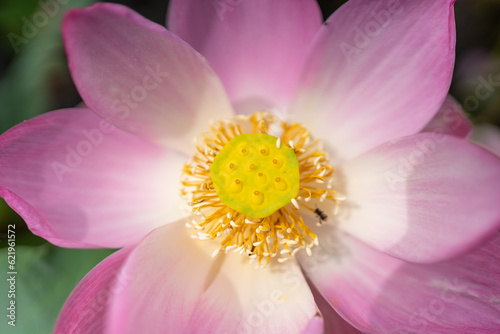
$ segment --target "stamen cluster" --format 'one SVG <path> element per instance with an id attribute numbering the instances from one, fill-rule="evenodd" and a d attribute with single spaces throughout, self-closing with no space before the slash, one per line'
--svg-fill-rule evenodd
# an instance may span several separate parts
<path id="1" fill-rule="evenodd" d="M 341 198 L 332 188 L 334 170 L 329 164 L 327 155 L 323 152 L 320 140 L 311 140 L 309 131 L 298 123 L 292 124 L 278 119 L 268 112 L 258 112 L 248 116 L 240 115 L 232 119 L 214 122 L 210 126 L 210 130 L 196 139 L 197 153 L 184 165 L 181 192 L 198 218 L 186 225 L 196 231 L 193 237 L 202 240 L 221 239 L 220 246 L 213 252 L 214 257 L 221 251 L 227 252 L 232 251 L 249 256 L 251 262 L 256 262 L 258 267 L 265 267 L 273 257 L 278 257 L 277 261 L 282 262 L 292 257 L 299 249 L 304 248 L 310 256 L 312 246 L 318 245 L 318 238 L 304 222 L 301 213 L 303 209 L 318 214 L 320 225 L 326 216 L 310 206 L 312 202 L 320 203 L 330 199 L 337 207 Z M 221 201 L 214 187 L 211 177 L 210 168 L 217 154 L 234 138 L 243 134 L 257 134 L 264 133 L 277 137 L 276 146 L 288 145 L 296 155 L 299 163 L 300 185 L 298 195 L 287 204 L 265 218 L 252 218 L 230 208 Z"/>

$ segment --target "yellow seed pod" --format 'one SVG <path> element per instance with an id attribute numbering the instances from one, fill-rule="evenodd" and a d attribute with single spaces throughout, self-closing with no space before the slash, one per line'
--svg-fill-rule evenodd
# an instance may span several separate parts
<path id="1" fill-rule="evenodd" d="M 269 216 L 282 207 L 290 203 L 291 199 L 298 195 L 300 182 L 298 159 L 292 149 L 285 145 L 276 145 L 277 138 L 267 134 L 243 134 L 232 139 L 215 157 L 210 169 L 211 178 L 216 192 L 223 203 L 229 207 L 251 218 L 263 218 Z"/>

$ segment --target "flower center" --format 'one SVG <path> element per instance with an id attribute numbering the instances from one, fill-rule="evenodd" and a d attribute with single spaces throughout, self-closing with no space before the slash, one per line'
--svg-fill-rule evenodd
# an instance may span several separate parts
<path id="1" fill-rule="evenodd" d="M 214 159 L 210 169 L 211 178 L 215 189 L 221 201 L 230 208 L 251 218 L 265 218 L 291 202 L 299 193 L 299 164 L 296 156 L 292 149 L 285 145 L 281 145 L 277 138 L 267 134 L 242 134 L 229 141 Z"/>
<path id="2" fill-rule="evenodd" d="M 334 214 L 342 198 L 332 189 L 334 169 L 330 165 L 319 140 L 311 140 L 310 133 L 301 125 L 279 120 L 267 112 L 258 112 L 248 116 L 238 116 L 233 119 L 214 122 L 206 133 L 196 140 L 197 152 L 184 166 L 181 193 L 197 216 L 187 226 L 195 231 L 192 237 L 202 240 L 220 240 L 219 246 L 212 255 L 217 256 L 221 251 L 227 253 L 232 251 L 247 255 L 251 262 L 257 262 L 257 267 L 264 267 L 276 256 L 279 263 L 287 260 L 303 247 L 310 256 L 312 247 L 318 244 L 318 239 L 303 219 L 308 213 L 308 219 L 320 225 L 325 222 L 330 214 Z M 319 208 L 329 200 L 335 206 L 332 212 Z"/>

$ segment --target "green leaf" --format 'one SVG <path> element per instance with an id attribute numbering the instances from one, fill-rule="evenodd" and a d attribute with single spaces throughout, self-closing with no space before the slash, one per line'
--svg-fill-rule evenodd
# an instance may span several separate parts
<path id="1" fill-rule="evenodd" d="M 18 17 L 21 27 L 7 32 L 6 36 L 16 56 L 7 70 L 0 83 L 0 134 L 14 125 L 56 107 L 60 107 L 61 103 L 67 103 L 65 99 L 69 91 L 74 91 L 65 59 L 61 35 L 61 23 L 63 15 L 67 10 L 77 7 L 85 7 L 91 4 L 96 0 L 73 0 L 62 6 L 56 1 L 49 2 L 55 6 L 49 9 L 38 6 L 33 13 Z M 46 23 L 35 25 L 36 17 L 47 17 Z"/>
<path id="2" fill-rule="evenodd" d="M 36 247 L 16 246 L 15 251 L 15 298 L 9 298 L 8 294 L 11 287 L 7 279 L 14 275 L 8 275 L 9 270 L 8 261 L 8 248 L 1 248 L 0 253 L 0 268 L 3 268 L 0 277 L 0 308 L 2 313 L 0 317 L 0 333 L 28 333 L 47 334 L 52 333 L 57 317 L 65 301 L 79 281 L 98 263 L 113 252 L 113 250 L 87 250 L 59 248 L 48 244 Z M 15 300 L 15 328 L 8 324 L 9 318 L 7 317 L 10 300 Z M 7 241 L 2 239 L 2 243 Z"/>

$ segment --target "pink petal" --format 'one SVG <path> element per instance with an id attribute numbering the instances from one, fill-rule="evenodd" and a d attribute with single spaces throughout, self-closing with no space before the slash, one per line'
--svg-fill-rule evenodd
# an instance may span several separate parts
<path id="1" fill-rule="evenodd" d="M 290 110 L 291 114 L 300 118 L 313 132 L 317 138 L 321 138 L 335 150 L 337 160 L 349 159 L 389 140 L 418 132 L 433 116 L 444 101 L 450 84 L 454 61 L 455 35 L 453 5 L 454 0 L 443 0 L 401 1 L 387 0 L 377 1 L 351 0 L 335 12 L 327 21 L 316 38 L 301 79 L 297 97 Z"/>
<path id="2" fill-rule="evenodd" d="M 432 132 L 438 134 L 446 134 L 462 138 L 468 137 L 472 133 L 473 126 L 462 107 L 458 104 L 454 98 L 448 95 L 445 101 L 438 112 L 422 131 L 423 132 Z"/>
<path id="3" fill-rule="evenodd" d="M 443 260 L 464 252 L 481 242 L 500 226 L 500 159 L 476 145 L 452 136 L 423 133 L 387 143 L 347 163 L 341 168 L 340 173 L 345 175 L 347 201 L 342 206 L 343 212 L 339 217 L 339 223 L 342 228 L 372 246 L 389 254 L 408 261 L 421 262 L 430 262 Z"/>
<path id="4" fill-rule="evenodd" d="M 252 112 L 274 107 L 284 107 L 291 98 L 309 46 L 321 24 L 322 18 L 318 5 L 315 0 L 259 0 L 245 1 L 241 0 L 231 1 L 218 0 L 214 1 L 176 0 L 171 2 L 168 18 L 168 25 L 171 30 L 185 40 L 208 59 L 222 80 L 227 91 L 239 112 Z"/>
<path id="5" fill-rule="evenodd" d="M 182 221 L 164 226 L 156 230 L 143 240 L 133 252 L 122 269 L 120 277 L 130 277 L 130 282 L 114 296 L 110 311 L 108 331 L 112 333 L 223 333 L 253 332 L 264 333 L 301 333 L 316 314 L 316 307 L 311 293 L 297 264 L 293 261 L 284 264 L 272 265 L 265 269 L 258 270 L 248 263 L 248 257 L 237 254 L 210 256 L 219 243 L 193 240 L 188 235 L 196 232 L 185 228 Z"/>
<path id="6" fill-rule="evenodd" d="M 320 310 L 322 317 L 324 320 L 324 334 L 363 334 L 359 331 L 348 322 L 342 318 L 317 290 L 317 288 L 310 281 L 309 284 L 312 291 L 317 305 Z"/>
<path id="7" fill-rule="evenodd" d="M 367 333 L 437 333 L 453 333 L 496 334 L 500 326 L 500 268 L 498 264 L 500 260 L 500 234 L 496 233 L 495 239 L 477 250 L 454 260 L 437 264 L 425 265 L 407 263 L 375 250 L 355 239 L 332 229 L 320 235 L 320 246 L 315 249 L 312 257 L 301 257 L 300 261 L 307 274 L 326 299 L 344 318 L 348 319 L 361 331 Z M 339 244 L 328 243 L 328 239 L 336 239 Z"/>
<path id="8" fill-rule="evenodd" d="M 191 144 L 192 138 L 207 128 L 208 120 L 231 117 L 232 110 L 220 80 L 203 57 L 196 52 L 188 45 L 163 27 L 149 21 L 123 6 L 111 4 L 97 4 L 88 8 L 69 11 L 64 20 L 63 35 L 71 72 L 76 85 L 87 106 L 101 116 L 121 128 L 156 142 L 166 143 L 180 149 L 191 151 L 195 148 Z"/>
<path id="9" fill-rule="evenodd" d="M 318 313 L 318 315 L 311 319 L 304 331 L 302 331 L 302 334 L 323 334 L 324 332 L 324 320 Z"/>
<path id="10" fill-rule="evenodd" d="M 34 233 L 57 245 L 65 247 L 120 247 L 135 243 L 153 229 L 169 221 L 167 217 L 180 217 L 184 214 L 179 207 L 181 203 L 178 194 L 180 170 L 187 157 L 174 151 L 169 151 L 114 127 L 87 109 L 78 108 L 51 112 L 22 123 L 8 131 L 0 137 L 0 194 L 25 220 Z"/>
<path id="11" fill-rule="evenodd" d="M 482 124 L 474 128 L 474 132 L 472 137 L 475 142 L 483 146 L 491 151 L 500 157 L 500 129 L 494 125 L 488 124 Z"/>
<path id="12" fill-rule="evenodd" d="M 121 277 L 118 280 L 118 275 L 122 266 L 132 249 L 121 249 L 104 260 L 85 276 L 72 293 L 67 300 L 60 314 L 54 330 L 54 334 L 103 333 L 105 329 L 106 322 L 106 314 L 112 294 L 123 288 L 129 282 Z"/>

